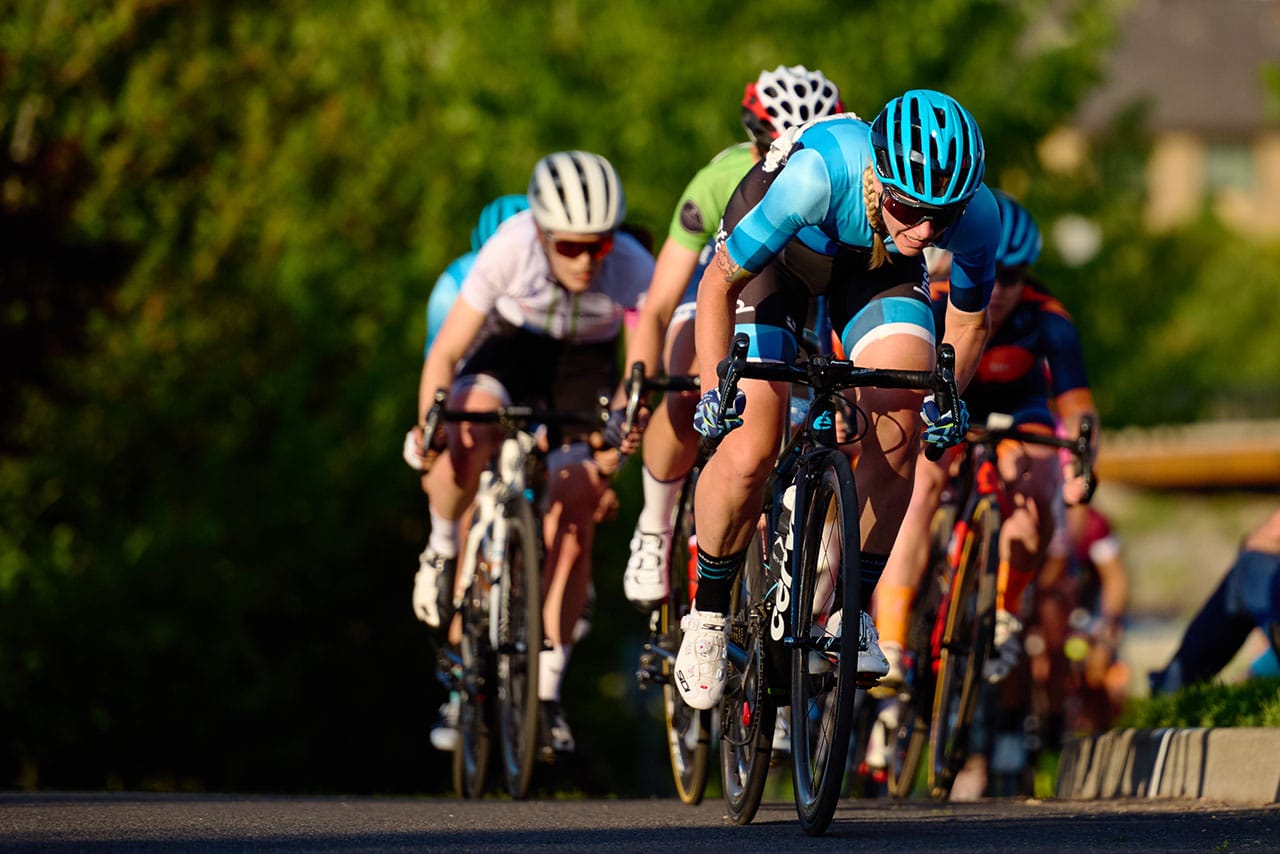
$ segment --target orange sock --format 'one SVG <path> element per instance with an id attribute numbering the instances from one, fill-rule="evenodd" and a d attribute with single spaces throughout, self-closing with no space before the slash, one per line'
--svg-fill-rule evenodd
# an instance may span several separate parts
<path id="1" fill-rule="evenodd" d="M 882 643 L 894 643 L 905 648 L 910 614 L 916 590 L 910 586 L 886 584 L 882 581 L 876 588 L 875 596 L 876 626 Z"/>
<path id="2" fill-rule="evenodd" d="M 1014 569 L 1008 561 L 1000 560 L 998 570 L 996 606 L 998 610 L 1004 610 L 1016 615 L 1020 610 L 1020 605 L 1023 593 L 1034 576 L 1034 571 L 1025 572 Z"/>

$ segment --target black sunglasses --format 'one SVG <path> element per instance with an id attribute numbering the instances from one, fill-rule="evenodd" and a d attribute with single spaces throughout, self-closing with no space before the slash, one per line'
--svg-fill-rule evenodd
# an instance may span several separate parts
<path id="1" fill-rule="evenodd" d="M 996 264 L 996 282 L 1002 286 L 1011 286 L 1023 281 L 1029 265 L 1023 264 L 1009 266 L 1000 264 Z"/>
<path id="2" fill-rule="evenodd" d="M 614 235 L 610 233 L 591 241 L 555 240 L 550 241 L 555 251 L 560 255 L 567 258 L 576 258 L 584 252 L 588 252 L 592 259 L 599 260 L 605 257 L 612 251 L 615 240 Z"/>
<path id="3" fill-rule="evenodd" d="M 881 196 L 882 204 L 885 210 L 908 229 L 926 221 L 932 221 L 940 231 L 950 226 L 963 214 L 967 206 L 967 200 L 944 206 L 930 205 L 902 195 L 888 184 L 884 184 L 884 192 Z"/>

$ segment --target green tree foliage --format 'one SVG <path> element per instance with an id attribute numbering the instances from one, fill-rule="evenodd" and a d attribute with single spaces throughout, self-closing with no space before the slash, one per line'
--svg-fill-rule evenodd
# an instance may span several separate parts
<path id="1" fill-rule="evenodd" d="M 983 123 L 993 179 L 1055 210 L 1106 216 L 1113 200 L 1131 198 L 1137 167 L 1117 156 L 1098 161 L 1116 173 L 1053 180 L 1038 172 L 1034 142 L 1069 116 L 1095 81 L 1112 26 L 1104 0 L 940 0 L 907 8 L 888 0 L 854 4 L 548 0 L 544 2 L 181 3 L 176 0 L 67 0 L 7 5 L 0 26 L 0 319 L 6 345 L 0 383 L 0 779 L 26 785 L 440 791 L 447 786 L 447 758 L 428 749 L 424 735 L 442 691 L 433 682 L 428 634 L 412 620 L 407 595 L 425 516 L 418 486 L 399 460 L 400 437 L 413 419 L 426 292 L 440 269 L 464 249 L 478 209 L 496 194 L 521 191 L 537 156 L 569 146 L 602 152 L 620 168 L 633 220 L 661 234 L 683 183 L 718 150 L 741 137 L 737 108 L 744 83 L 779 63 L 819 67 L 842 86 L 847 107 L 868 116 L 903 88 L 928 85 L 953 92 Z M 566 689 L 580 743 L 644 739 L 645 752 L 583 770 L 586 788 L 626 792 L 667 790 L 656 726 L 627 688 L 644 619 L 623 607 L 616 582 L 635 503 L 633 470 L 622 521 L 598 542 L 598 628 L 579 650 Z M 1061 271 L 1075 311 L 1104 327 L 1116 298 L 1137 317 L 1156 309 L 1171 335 L 1212 296 L 1187 292 L 1184 304 L 1166 308 L 1146 244 L 1116 242 L 1094 269 Z M 1205 280 L 1221 292 L 1248 269 L 1248 252 Z M 1118 379 L 1108 400 L 1127 405 L 1143 383 Z M 1127 355 L 1102 335 L 1106 361 Z"/>

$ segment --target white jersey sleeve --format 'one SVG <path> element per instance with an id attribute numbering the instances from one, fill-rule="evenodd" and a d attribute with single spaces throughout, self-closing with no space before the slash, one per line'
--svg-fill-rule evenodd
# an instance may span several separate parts
<path id="1" fill-rule="evenodd" d="M 525 211 L 514 216 L 484 244 L 461 287 L 460 296 L 468 305 L 491 318 L 485 332 L 504 324 L 560 340 L 585 343 L 610 340 L 620 333 L 625 312 L 640 307 L 653 271 L 653 258 L 634 238 L 619 232 L 612 252 L 606 257 L 590 287 L 583 293 L 570 293 L 553 279 L 531 212 Z"/>

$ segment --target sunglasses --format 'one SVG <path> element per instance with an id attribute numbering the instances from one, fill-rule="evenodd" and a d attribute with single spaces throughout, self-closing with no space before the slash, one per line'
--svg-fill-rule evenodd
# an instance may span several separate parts
<path id="1" fill-rule="evenodd" d="M 1028 266 L 1024 264 L 1009 266 L 998 264 L 996 266 L 996 283 L 1002 286 L 1010 286 L 1018 284 L 1024 279 Z"/>
<path id="2" fill-rule="evenodd" d="M 600 260 L 606 256 L 612 251 L 615 239 L 613 234 L 608 234 L 594 240 L 584 242 L 569 240 L 551 240 L 552 245 L 557 254 L 570 259 L 576 258 L 585 252 L 594 260 Z"/>
<path id="3" fill-rule="evenodd" d="M 886 183 L 881 198 L 884 209 L 903 225 L 909 228 L 926 221 L 933 222 L 939 230 L 947 228 L 961 216 L 967 206 L 967 201 L 944 206 L 929 205 L 907 197 L 900 194 Z"/>

